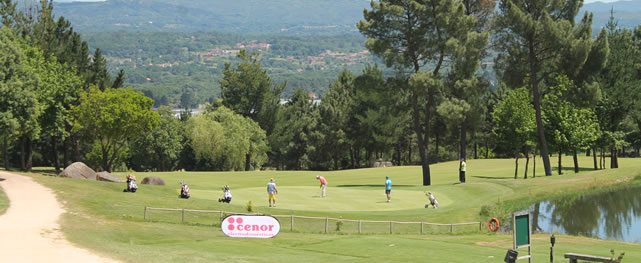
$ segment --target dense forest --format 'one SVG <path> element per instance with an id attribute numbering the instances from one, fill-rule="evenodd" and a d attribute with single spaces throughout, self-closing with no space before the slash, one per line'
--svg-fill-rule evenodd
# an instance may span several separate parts
<path id="1" fill-rule="evenodd" d="M 619 156 L 638 156 L 641 142 L 641 26 L 621 27 L 615 14 L 595 33 L 592 13 L 578 14 L 583 1 L 440 0 L 374 1 L 355 26 L 362 36 L 344 36 L 343 52 L 323 51 L 324 57 L 298 62 L 301 67 L 331 66 L 334 60 L 357 58 L 353 69 L 334 68 L 335 73 L 321 99 L 298 86 L 289 87 L 287 78 L 280 79 L 268 58 L 291 60 L 317 52 L 304 39 L 256 37 L 254 42 L 229 34 L 181 34 L 146 33 L 140 38 L 122 34 L 123 44 L 113 35 L 79 35 L 64 17 L 55 17 L 52 4 L 44 0 L 35 12 L 22 11 L 10 0 L 0 0 L 0 15 L 3 24 L 0 36 L 0 81 L 0 134 L 4 167 L 30 170 L 34 166 L 54 166 L 57 170 L 73 161 L 83 161 L 100 170 L 160 170 L 345 169 L 371 166 L 377 160 L 390 160 L 396 165 L 422 165 L 423 185 L 431 185 L 430 163 L 469 158 L 542 158 L 546 175 L 552 175 L 553 156 L 558 160 L 556 173 L 562 174 L 561 159 L 568 155 L 574 157 L 574 172 L 579 172 L 578 153 L 593 156 L 592 169 L 617 168 Z M 221 74 L 215 79 L 207 79 L 219 86 L 219 92 L 205 95 L 207 103 L 200 113 L 181 112 L 177 117 L 170 107 L 154 108 L 155 90 L 138 91 L 126 85 L 125 76 L 146 65 L 190 71 L 194 79 L 210 75 L 194 65 L 174 65 L 165 56 L 201 63 Z M 180 94 L 179 103 L 186 108 L 194 106 L 197 88 Z M 106 42 L 105 37 L 113 38 L 107 59 L 102 49 L 91 49 L 88 40 Z M 340 38 L 320 37 L 314 42 L 340 46 Z M 126 66 L 109 72 L 107 64 L 116 58 Z M 127 51 L 144 55 L 145 61 L 127 61 Z M 141 81 L 154 82 L 147 72 L 137 77 Z M 148 48 L 148 39 L 160 42 L 158 49 Z M 514 178 L 521 177 L 517 164 Z M 490 65 L 497 74 L 487 74 Z M 310 50 L 294 48 L 300 44 Z M 526 167 L 522 177 L 530 176 Z"/>

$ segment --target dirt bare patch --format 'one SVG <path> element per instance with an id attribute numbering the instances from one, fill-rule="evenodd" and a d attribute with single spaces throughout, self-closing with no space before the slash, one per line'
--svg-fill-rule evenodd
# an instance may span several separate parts
<path id="1" fill-rule="evenodd" d="M 35 182 L 30 177 L 0 171 L 0 177 L 5 179 L 0 184 L 9 200 L 9 207 L 4 215 L 0 216 L 0 253 L 3 262 L 118 262 L 108 258 L 96 255 L 89 251 L 73 245 L 64 238 L 64 234 L 60 231 L 59 218 L 66 211 L 57 199 L 53 191 Z"/>

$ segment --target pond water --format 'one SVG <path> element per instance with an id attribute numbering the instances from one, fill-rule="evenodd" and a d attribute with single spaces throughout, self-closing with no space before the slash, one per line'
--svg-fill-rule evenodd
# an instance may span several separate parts
<path id="1" fill-rule="evenodd" d="M 533 218 L 532 230 L 537 232 L 560 233 L 585 236 L 603 239 L 619 240 L 629 242 L 641 243 L 641 187 L 620 189 L 610 192 L 588 195 L 584 195 L 571 198 L 539 202 L 531 207 Z"/>

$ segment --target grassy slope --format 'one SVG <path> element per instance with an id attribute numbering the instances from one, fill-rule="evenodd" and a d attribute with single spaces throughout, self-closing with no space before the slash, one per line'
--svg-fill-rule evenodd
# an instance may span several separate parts
<path id="1" fill-rule="evenodd" d="M 4 213 L 8 207 L 9 206 L 9 202 L 6 196 L 2 190 L 2 188 L 0 188 L 0 215 L 4 214 Z"/>
<path id="2" fill-rule="evenodd" d="M 223 238 L 219 230 L 211 227 L 141 222 L 143 206 L 176 207 L 234 211 L 243 211 L 244 202 L 238 201 L 253 188 L 262 191 L 268 178 L 275 177 L 281 190 L 281 199 L 285 199 L 285 193 L 307 185 L 311 192 L 317 188 L 314 174 L 324 174 L 330 182 L 329 193 L 354 190 L 376 192 L 381 192 L 384 176 L 389 175 L 394 181 L 395 189 L 407 193 L 416 192 L 417 207 L 422 207 L 422 190 L 434 191 L 450 201 L 439 210 L 407 209 L 390 211 L 376 210 L 378 200 L 358 205 L 353 212 L 339 211 L 326 211 L 326 207 L 316 205 L 319 199 L 301 200 L 320 210 L 289 210 L 285 201 L 277 209 L 269 210 L 262 204 L 265 200 L 253 200 L 257 211 L 280 214 L 315 215 L 360 219 L 453 222 L 476 220 L 487 220 L 487 216 L 479 216 L 480 207 L 486 206 L 491 215 L 504 214 L 510 210 L 525 206 L 533 200 L 596 188 L 602 188 L 633 179 L 640 175 L 641 161 L 622 158 L 620 170 L 586 171 L 576 175 L 568 171 L 563 176 L 543 177 L 541 164 L 537 164 L 537 178 L 525 180 L 513 180 L 513 160 L 470 160 L 468 164 L 468 184 L 457 185 L 456 162 L 432 165 L 433 186 L 427 187 L 420 186 L 420 167 L 401 167 L 328 172 L 311 172 L 191 173 L 153 173 L 164 178 L 169 185 L 165 187 L 142 186 L 137 194 L 126 194 L 121 192 L 124 185 L 46 177 L 35 177 L 39 181 L 52 188 L 66 201 L 70 212 L 64 218 L 62 227 L 70 240 L 101 252 L 132 262 L 170 262 L 185 258 L 192 262 L 220 262 L 293 260 L 324 261 L 330 260 L 351 261 L 367 261 L 383 259 L 389 261 L 406 261 L 418 258 L 443 262 L 494 262 L 502 260 L 505 250 L 511 246 L 511 235 L 429 235 L 421 236 L 399 235 L 328 235 L 281 233 L 278 238 L 266 240 L 239 240 Z M 626 252 L 626 262 L 641 261 L 641 245 L 563 236 L 557 240 L 557 257 L 568 251 L 607 255 L 610 248 Z M 232 205 L 221 205 L 211 200 L 220 194 L 219 187 L 225 184 L 232 186 L 236 198 Z M 178 200 L 178 180 L 186 180 L 196 193 L 204 193 L 202 198 Z M 539 258 L 548 258 L 547 236 L 537 236 L 533 253 Z M 581 163 L 589 163 L 590 159 L 582 158 Z M 149 174 L 136 174 L 139 179 Z"/>

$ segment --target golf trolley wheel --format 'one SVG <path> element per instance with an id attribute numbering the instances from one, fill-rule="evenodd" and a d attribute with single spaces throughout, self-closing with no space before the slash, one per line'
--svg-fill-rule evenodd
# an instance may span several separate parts
<path id="1" fill-rule="evenodd" d="M 496 232 L 499 230 L 500 226 L 500 222 L 498 218 L 494 217 L 490 219 L 487 224 L 488 228 L 488 230 L 492 232 Z"/>

